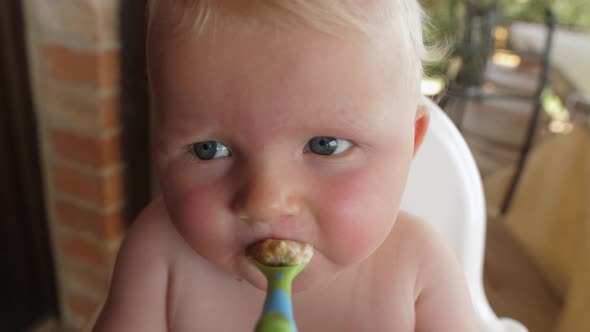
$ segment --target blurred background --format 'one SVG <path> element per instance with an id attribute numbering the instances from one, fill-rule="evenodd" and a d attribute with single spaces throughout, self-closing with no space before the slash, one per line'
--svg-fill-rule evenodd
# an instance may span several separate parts
<path id="1" fill-rule="evenodd" d="M 128 1 L 106 0 L 9 0 L 0 2 L 0 207 L 3 217 L 0 223 L 0 251 L 4 265 L 0 274 L 0 331 L 78 331 L 96 311 L 105 296 L 116 252 L 128 226 L 153 193 L 149 140 L 150 117 L 145 70 L 145 0 Z M 531 331 L 590 332 L 590 215 L 590 3 L 586 0 L 496 0 L 423 0 L 430 22 L 426 37 L 428 43 L 450 46 L 444 58 L 428 64 L 421 89 L 440 105 L 462 132 L 477 161 L 487 197 L 488 220 L 484 277 L 487 296 L 498 315 L 512 317 L 524 323 Z"/>

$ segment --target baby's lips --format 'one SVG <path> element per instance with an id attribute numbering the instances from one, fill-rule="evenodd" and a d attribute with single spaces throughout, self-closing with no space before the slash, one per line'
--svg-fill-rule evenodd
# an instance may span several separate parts
<path id="1" fill-rule="evenodd" d="M 313 255 L 313 246 L 309 244 L 290 240 L 267 239 L 255 243 L 249 246 L 246 250 L 247 255 L 253 258 L 259 262 L 271 266 L 287 266 L 303 264 L 307 264 L 311 259 Z"/>

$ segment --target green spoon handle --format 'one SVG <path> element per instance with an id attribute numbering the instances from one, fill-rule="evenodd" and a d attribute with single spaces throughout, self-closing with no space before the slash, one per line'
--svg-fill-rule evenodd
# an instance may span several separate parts
<path id="1" fill-rule="evenodd" d="M 264 305 L 261 317 L 256 326 L 256 332 L 297 332 L 297 328 L 294 319 L 291 292 L 291 286 L 294 279 L 305 267 L 305 264 L 300 265 L 281 267 L 275 267 L 267 266 L 256 262 L 257 267 L 264 273 L 267 279 L 267 291 Z"/>

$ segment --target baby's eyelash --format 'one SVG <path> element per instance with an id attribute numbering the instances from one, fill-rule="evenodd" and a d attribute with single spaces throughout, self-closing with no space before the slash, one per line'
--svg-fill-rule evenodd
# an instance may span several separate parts
<path id="1" fill-rule="evenodd" d="M 216 140 L 208 140 L 194 143 L 190 145 L 190 151 L 194 157 L 203 161 L 207 161 L 227 157 L 231 157 L 232 153 L 230 149 L 227 145 L 220 141 Z"/>
<path id="2" fill-rule="evenodd" d="M 328 157 L 333 156 L 337 156 L 345 153 L 353 147 L 354 143 L 348 140 L 342 138 L 327 136 L 317 136 L 310 139 L 305 146 L 304 151 L 313 153 L 322 156 Z"/>

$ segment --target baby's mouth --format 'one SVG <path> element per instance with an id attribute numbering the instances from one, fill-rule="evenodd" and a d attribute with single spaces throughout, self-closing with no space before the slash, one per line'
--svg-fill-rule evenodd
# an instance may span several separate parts
<path id="1" fill-rule="evenodd" d="M 246 248 L 246 255 L 259 262 L 260 263 L 270 266 L 290 266 L 310 263 L 309 262 L 313 255 L 314 249 L 311 244 L 288 240 L 266 239 L 255 243 Z"/>

